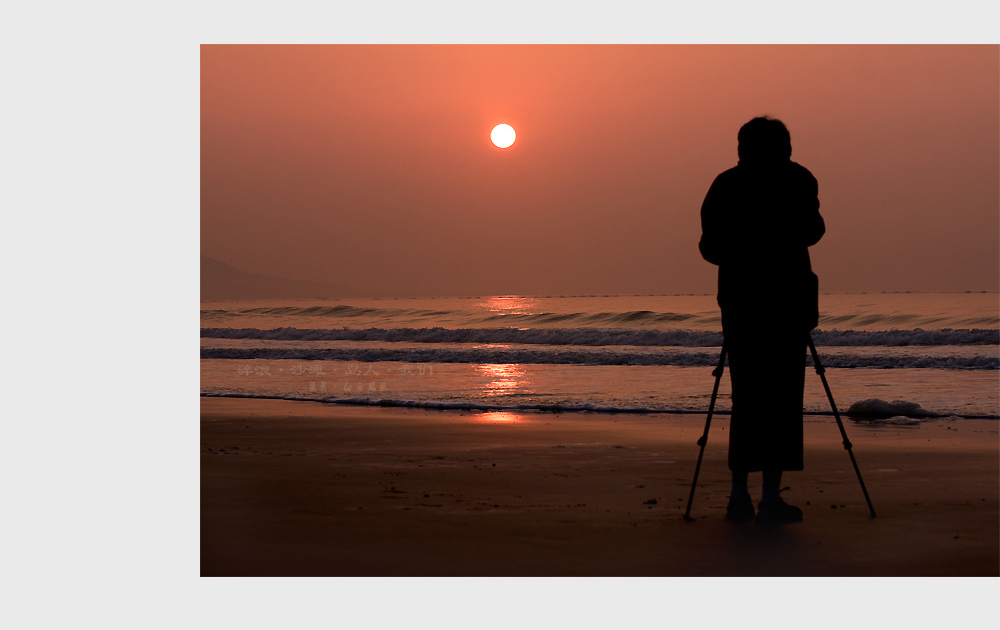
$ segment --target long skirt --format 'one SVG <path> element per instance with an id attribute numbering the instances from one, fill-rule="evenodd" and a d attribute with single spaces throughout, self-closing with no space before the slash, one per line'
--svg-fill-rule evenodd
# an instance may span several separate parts
<path id="1" fill-rule="evenodd" d="M 732 471 L 803 470 L 803 398 L 807 333 L 797 326 L 792 329 L 758 325 L 748 326 L 728 326 L 725 317 L 723 323 L 732 387 L 732 409 L 728 463 Z"/>

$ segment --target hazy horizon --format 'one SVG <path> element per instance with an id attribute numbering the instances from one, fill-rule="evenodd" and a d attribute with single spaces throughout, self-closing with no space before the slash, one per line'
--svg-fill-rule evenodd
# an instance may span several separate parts
<path id="1" fill-rule="evenodd" d="M 598 294 L 591 293 L 583 294 L 548 293 L 544 294 L 512 293 L 501 294 L 484 292 L 479 293 L 443 294 L 430 295 L 413 293 L 365 293 L 348 286 L 337 286 L 343 291 L 336 295 L 322 295 L 308 289 L 302 290 L 292 296 L 289 291 L 302 284 L 310 284 L 310 281 L 251 273 L 235 267 L 231 268 L 238 273 L 258 276 L 257 280 L 266 281 L 275 280 L 288 281 L 290 286 L 282 286 L 282 296 L 266 295 L 226 296 L 222 297 L 205 295 L 206 281 L 217 285 L 222 282 L 232 282 L 228 276 L 218 277 L 206 276 L 204 259 L 230 266 L 226 263 L 202 255 L 202 301 L 230 302 L 235 301 L 310 300 L 348 299 L 352 300 L 407 299 L 452 299 L 496 297 L 556 298 L 653 296 L 658 297 L 683 296 L 716 296 L 715 288 L 704 292 L 632 293 Z M 1000 293 L 999 289 L 985 290 L 965 290 L 922 291 L 898 290 L 864 291 L 820 291 L 820 295 L 897 294 L 965 294 L 976 293 L 981 294 Z M 249 290 L 253 293 L 263 293 L 258 291 Z M 325 284 L 321 282 L 313 282 L 318 285 Z"/>
<path id="2" fill-rule="evenodd" d="M 378 296 L 547 295 L 714 293 L 717 270 L 698 254 L 700 202 L 716 174 L 736 164 L 736 131 L 750 117 L 767 114 L 782 119 L 792 131 L 793 158 L 815 174 L 828 235 L 810 250 L 822 292 L 995 292 L 1000 276 L 1000 46 L 447 46 L 202 46 L 201 254 L 251 273 L 339 285 Z M 518 133 L 514 146 L 501 150 L 490 143 L 489 132 L 498 123 L 510 123 Z"/>

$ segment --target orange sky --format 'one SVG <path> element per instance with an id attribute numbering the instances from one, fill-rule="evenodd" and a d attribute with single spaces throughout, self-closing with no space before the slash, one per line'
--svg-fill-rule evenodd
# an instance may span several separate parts
<path id="1" fill-rule="evenodd" d="M 998 290 L 1000 277 L 1000 46 L 235 46 L 202 46 L 201 253 L 258 274 L 337 283 L 376 295 L 568 294 L 714 292 L 716 270 L 698 255 L 700 203 L 716 174 L 736 164 L 736 134 L 740 124 L 763 113 L 783 119 L 792 133 L 793 157 L 816 175 L 828 234 L 811 251 L 822 291 Z M 504 151 L 491 145 L 488 132 L 501 121 L 517 129 L 517 143 Z"/>

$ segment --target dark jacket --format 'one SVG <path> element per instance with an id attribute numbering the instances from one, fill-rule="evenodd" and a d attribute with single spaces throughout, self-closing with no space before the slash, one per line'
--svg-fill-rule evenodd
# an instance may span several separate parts
<path id="1" fill-rule="evenodd" d="M 804 326 L 807 331 L 817 324 L 817 281 L 811 269 L 808 247 L 818 242 L 825 232 L 825 224 L 819 213 L 818 182 L 807 169 L 789 160 L 773 162 L 741 162 L 735 167 L 720 174 L 709 189 L 701 209 L 702 235 L 699 247 L 704 259 L 719 266 L 718 299 L 722 311 L 724 328 L 755 326 L 765 323 L 783 328 Z"/>

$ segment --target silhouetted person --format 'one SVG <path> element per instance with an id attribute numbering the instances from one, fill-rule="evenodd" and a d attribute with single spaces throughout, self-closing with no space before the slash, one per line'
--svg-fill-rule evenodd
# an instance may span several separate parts
<path id="1" fill-rule="evenodd" d="M 728 463 L 732 473 L 732 489 L 726 517 L 733 521 L 746 521 L 754 518 L 754 507 L 747 488 L 748 472 L 763 471 L 763 492 L 756 517 L 761 525 L 801 521 L 801 510 L 782 501 L 779 495 L 782 471 L 803 469 L 802 407 L 807 336 L 818 320 L 817 279 L 811 269 L 808 247 L 820 240 L 826 228 L 819 212 L 817 181 L 807 169 L 791 161 L 790 135 L 781 121 L 763 117 L 751 120 L 739 130 L 738 166 L 721 173 L 711 185 L 700 212 L 703 232 L 699 247 L 704 259 L 719 266 L 718 298 L 732 384 L 732 411 Z"/>

